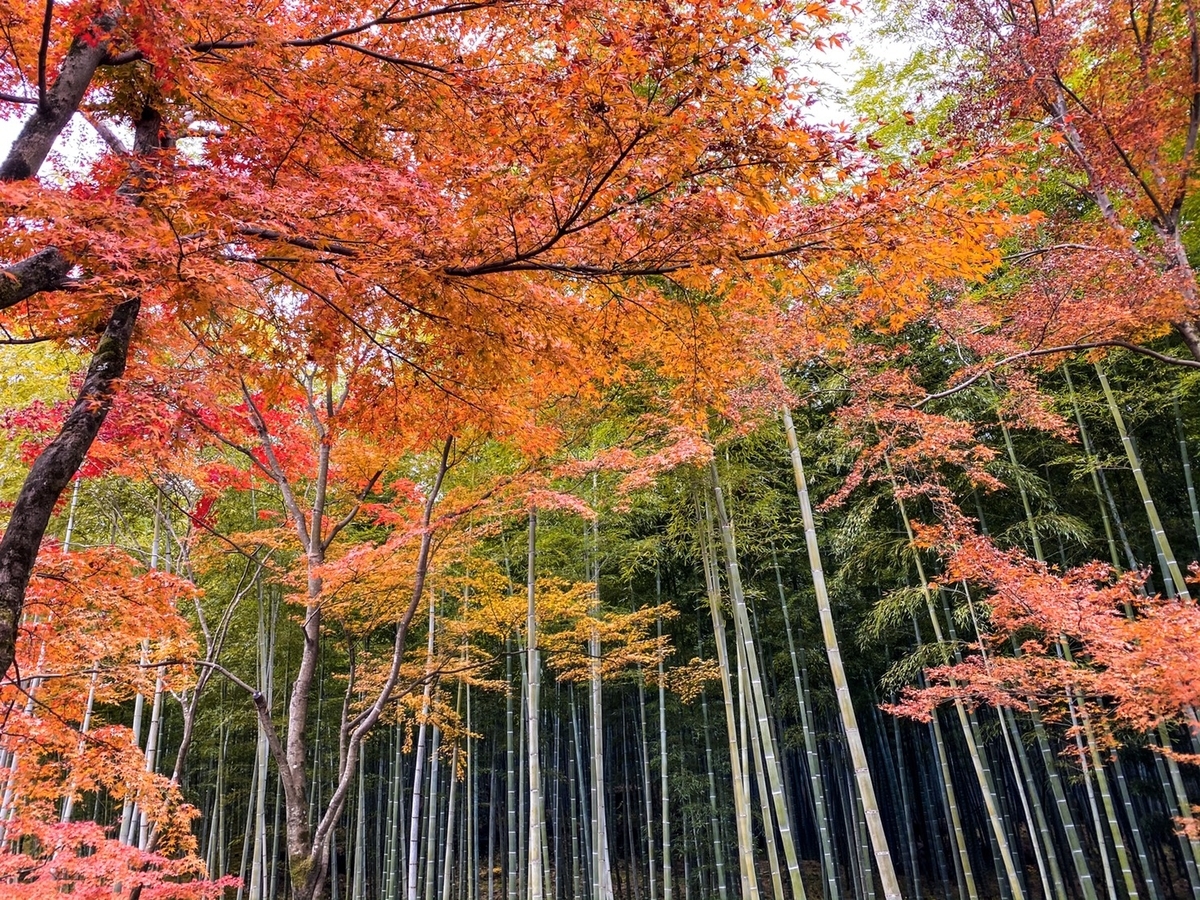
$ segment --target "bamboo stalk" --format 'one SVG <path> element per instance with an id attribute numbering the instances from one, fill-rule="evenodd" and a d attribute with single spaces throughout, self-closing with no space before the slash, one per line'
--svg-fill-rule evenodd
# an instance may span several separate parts
<path id="1" fill-rule="evenodd" d="M 1157 550 L 1163 557 L 1165 564 L 1164 577 L 1169 576 L 1179 597 L 1186 601 L 1191 601 L 1185 579 L 1170 545 L 1149 488 L 1141 463 L 1140 457 L 1126 428 L 1123 416 L 1102 367 L 1096 362 L 1095 368 L 1124 448 L 1149 521 Z"/>
<path id="2" fill-rule="evenodd" d="M 803 688 L 795 643 L 778 560 L 773 541 L 771 547 L 773 564 L 783 617 L 795 687 L 804 743 L 806 760 L 813 800 L 815 817 L 822 857 L 821 862 L 823 877 L 823 894 L 826 900 L 840 900 L 833 850 L 825 798 L 825 790 L 820 771 L 816 741 L 810 717 L 808 699 Z"/>
<path id="3" fill-rule="evenodd" d="M 1024 893 L 1013 854 L 1007 838 L 995 795 L 981 755 L 975 731 L 962 701 L 956 698 L 954 704 L 969 756 L 982 795 L 995 848 L 998 852 L 1007 884 L 1014 898 L 1024 898 Z M 944 663 L 949 666 L 950 660 L 937 611 L 934 606 L 928 580 L 919 554 L 914 553 L 914 562 L 921 592 L 931 624 L 936 645 L 941 646 Z M 915 546 L 915 536 L 905 503 L 900 493 L 888 461 L 887 470 L 892 483 L 894 496 L 910 546 Z"/>
<path id="4" fill-rule="evenodd" d="M 722 545 L 724 550 L 735 624 L 735 638 L 743 649 L 749 682 L 750 710 L 758 729 L 751 742 L 757 759 L 762 758 L 766 786 L 771 798 L 779 840 L 783 847 L 793 898 L 804 900 L 805 892 L 799 871 L 798 856 L 796 852 L 774 737 L 770 727 L 761 674 L 741 580 L 740 568 L 730 520 L 726 508 L 715 460 L 711 460 L 709 470 Z M 768 829 L 769 817 L 764 817 L 764 829 Z"/>
<path id="5" fill-rule="evenodd" d="M 750 828 L 749 794 L 742 761 L 742 750 L 737 731 L 737 715 L 733 698 L 723 613 L 721 609 L 721 596 L 711 532 L 711 518 L 707 515 L 701 516 L 697 508 L 697 517 L 701 524 L 700 546 L 710 612 L 712 620 L 725 709 L 734 805 L 734 819 L 737 835 L 739 868 L 741 879 L 741 897 L 745 900 L 759 900 L 759 890 L 754 865 L 754 844 Z"/>
<path id="6" fill-rule="evenodd" d="M 875 859 L 875 864 L 886 900 L 899 900 L 901 894 L 880 812 L 843 665 L 817 540 L 815 523 L 795 429 L 790 410 L 784 408 L 782 414 L 805 532 L 805 538 L 824 640 L 833 678 L 843 729 L 851 755 L 858 792 L 862 799 L 868 832 Z"/>
<path id="7" fill-rule="evenodd" d="M 543 900 L 542 852 L 542 814 L 539 722 L 540 682 L 540 664 L 537 641 L 536 604 L 536 577 L 535 572 L 536 554 L 537 518 L 535 510 L 529 513 L 527 586 L 528 596 L 526 633 L 528 698 L 526 708 L 528 743 L 529 807 L 528 874 L 529 900 Z"/>
<path id="8" fill-rule="evenodd" d="M 658 675 L 658 701 L 659 723 L 660 766 L 661 784 L 660 788 L 661 810 L 662 868 L 663 900 L 672 900 L 672 863 L 671 840 L 670 796 L 668 773 L 666 704 L 664 666 L 660 656 L 657 669 Z M 661 590 L 661 576 L 656 565 L 655 581 L 656 599 L 659 605 L 659 612 L 656 618 L 657 637 L 662 641 Z"/>

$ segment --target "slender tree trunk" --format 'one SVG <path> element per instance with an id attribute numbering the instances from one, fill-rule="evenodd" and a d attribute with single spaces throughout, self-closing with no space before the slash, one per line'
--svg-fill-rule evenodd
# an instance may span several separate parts
<path id="1" fill-rule="evenodd" d="M 0 679 L 6 675 L 14 659 L 16 638 L 27 587 L 44 534 L 57 501 L 86 456 L 111 407 L 116 386 L 123 375 L 141 302 L 136 296 L 115 305 L 91 359 L 79 393 L 60 430 L 34 461 L 12 508 L 0 546 Z M 0 182 L 14 182 L 34 178 L 66 125 L 77 110 L 100 64 L 108 56 L 110 37 L 119 24 L 120 7 L 95 13 L 70 46 L 52 83 L 23 126 L 0 167 Z M 0 310 L 63 285 L 72 264 L 55 248 L 49 248 L 0 272 Z M 160 147 L 160 116 L 147 105 L 135 130 L 134 155 L 149 154 Z"/>
<path id="2" fill-rule="evenodd" d="M 140 299 L 126 300 L 116 306 L 94 352 L 76 400 L 58 433 L 34 461 L 13 506 L 0 545 L 0 678 L 6 674 L 14 659 L 16 637 L 26 590 L 39 549 L 55 505 L 83 461 L 111 407 L 116 386 L 124 371 L 134 328 L 140 308 Z"/>

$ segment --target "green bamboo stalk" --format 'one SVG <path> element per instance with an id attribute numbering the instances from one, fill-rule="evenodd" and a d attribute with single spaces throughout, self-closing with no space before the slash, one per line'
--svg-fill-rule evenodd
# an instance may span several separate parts
<path id="1" fill-rule="evenodd" d="M 387 876 L 384 900 L 397 900 L 400 892 L 401 869 L 402 865 L 400 858 L 401 846 L 401 823 L 403 816 L 400 806 L 403 787 L 403 741 L 401 737 L 401 726 L 397 723 L 391 730 L 391 740 L 393 747 L 392 763 L 389 782 L 389 801 L 388 824 L 389 843 L 386 859 Z"/>
<path id="2" fill-rule="evenodd" d="M 802 731 L 819 841 L 822 855 L 823 893 L 825 900 L 840 900 L 823 781 L 821 776 L 815 736 L 810 717 L 808 700 L 803 689 L 798 659 L 783 582 L 773 541 L 771 547 L 773 565 L 785 627 Z"/>
<path id="3" fill-rule="evenodd" d="M 1191 600 L 1183 573 L 1171 548 L 1149 488 L 1138 454 L 1125 425 L 1124 419 L 1103 369 L 1097 361 L 1095 368 L 1124 448 L 1139 491 L 1158 551 L 1165 560 L 1164 578 L 1169 575 L 1178 596 L 1186 601 Z"/>
<path id="4" fill-rule="evenodd" d="M 785 896 L 776 842 L 772 833 L 773 823 L 769 799 L 770 794 L 762 764 L 762 751 L 758 729 L 750 726 L 749 676 L 746 660 L 746 649 L 742 642 L 735 639 L 738 681 L 739 712 L 744 748 L 749 744 L 763 825 L 765 844 L 774 900 L 784 900 Z"/>
<path id="5" fill-rule="evenodd" d="M 528 837 L 529 833 L 528 820 L 528 774 L 527 753 L 528 677 L 525 645 L 519 641 L 521 655 L 518 661 L 521 669 L 521 691 L 519 701 L 520 724 L 518 726 L 518 743 L 517 754 L 519 762 L 518 768 L 517 847 L 518 868 L 517 873 L 518 896 L 524 900 L 528 899 Z"/>
<path id="6" fill-rule="evenodd" d="M 1066 697 L 1073 720 L 1082 720 L 1092 763 L 1089 767 L 1078 732 L 1076 736 L 1081 763 L 1085 772 L 1095 779 L 1098 792 L 1106 812 L 1111 840 L 1129 897 L 1135 900 L 1138 896 L 1122 835 L 1103 766 L 1099 761 L 1099 756 L 1083 699 L 1077 689 L 1071 689 Z M 1037 532 L 1029 499 L 1022 480 L 1018 476 L 1017 483 L 1027 521 L 1033 535 L 1035 556 L 1039 562 L 1044 562 L 1045 558 Z M 1107 848 L 1108 844 L 1099 833 L 1101 825 L 1098 811 L 1089 785 L 1089 794 L 1105 873 L 1111 896 L 1115 891 Z M 1014 468 L 1019 467 L 1014 445 L 1008 427 L 1001 423 L 1006 449 Z M 1070 650 L 1064 638 L 1059 635 L 1057 644 L 1060 654 L 1070 660 Z M 1132 465 L 1137 457 L 1131 443 L 1126 441 Z M 1120 417 L 1109 391 L 1110 404 L 1115 416 Z M 1146 492 L 1144 496 L 1153 510 L 1153 504 Z M 1124 437 L 1124 426 L 1121 420 L 1120 429 Z M 1140 463 L 1136 467 L 1140 475 Z"/>
<path id="7" fill-rule="evenodd" d="M 407 877 L 405 885 L 406 900 L 417 900 L 420 822 L 422 798 L 422 788 L 426 755 L 427 721 L 432 693 L 432 674 L 435 631 L 435 604 L 431 596 L 429 607 L 425 684 L 423 689 L 421 719 L 419 724 L 414 771 L 414 782 L 407 855 Z M 315 777 L 313 782 L 320 782 Z"/>
<path id="8" fill-rule="evenodd" d="M 712 619 L 725 708 L 734 806 L 734 819 L 737 835 L 739 868 L 741 879 L 741 897 L 745 900 L 759 900 L 759 892 L 754 864 L 754 844 L 750 829 L 751 817 L 747 784 L 743 772 L 742 753 L 737 731 L 737 715 L 733 698 L 723 613 L 721 607 L 719 579 L 713 544 L 711 518 L 707 511 L 702 517 L 697 507 L 697 517 L 700 524 L 700 547 L 710 612 Z"/>
<path id="9" fill-rule="evenodd" d="M 1014 755 L 1019 765 L 1019 774 L 1015 773 L 1014 777 L 1028 786 L 1029 800 L 1035 815 L 1037 832 L 1049 869 L 1049 877 L 1056 900 L 1067 900 L 1065 879 L 1062 871 L 1054 838 L 1041 800 L 1036 789 L 1032 769 L 1020 733 L 1016 717 L 1012 709 L 1005 707 L 1001 708 L 1002 723 L 1006 744 L 1010 753 Z"/>
<path id="10" fill-rule="evenodd" d="M 1188 799 L 1178 762 L 1170 755 L 1163 754 L 1173 790 L 1177 803 L 1176 814 L 1186 823 L 1190 823 L 1193 818 L 1191 803 Z M 1200 840 L 1189 837 L 1188 842 L 1192 858 L 1198 870 L 1200 870 Z M 1168 749 L 1172 746 L 1166 726 L 1160 723 L 1158 727 L 1158 736 L 1162 746 Z"/>
<path id="11" fill-rule="evenodd" d="M 1197 498 L 1187 440 L 1177 395 L 1172 402 L 1178 442 L 1185 483 L 1197 544 L 1200 545 L 1200 503 Z"/>
<path id="12" fill-rule="evenodd" d="M 450 787 L 447 805 L 446 839 L 443 851 L 443 860 L 440 899 L 450 900 L 453 871 L 455 835 L 455 824 L 459 764 L 460 743 L 456 738 L 452 749 L 449 775 Z M 461 710 L 462 684 L 460 681 L 458 688 L 458 697 L 456 701 L 456 714 Z M 460 857 L 462 852 L 460 847 Z"/>
<path id="13" fill-rule="evenodd" d="M 276 900 L 278 893 L 278 886 L 280 830 L 279 826 L 282 806 L 282 780 L 277 777 L 274 804 L 271 858 L 270 863 L 268 900 Z"/>
<path id="14" fill-rule="evenodd" d="M 965 897 L 969 900 L 978 900 L 979 895 L 975 881 L 956 792 L 949 766 L 949 756 L 945 742 L 938 711 L 934 709 L 930 723 L 933 734 L 933 745 L 938 764 L 938 771 L 941 783 L 944 809 L 954 839 L 957 852 L 954 859 L 960 897 Z M 922 646 L 922 639 L 919 627 L 914 616 L 913 623 L 918 648 Z"/>
<path id="15" fill-rule="evenodd" d="M 440 748 L 441 730 L 435 723 L 431 729 L 432 734 L 431 761 L 429 773 L 426 836 L 424 856 L 424 873 L 423 894 L 424 900 L 433 900 L 437 893 L 437 864 L 440 843 L 439 824 L 441 819 L 440 778 L 439 774 L 441 753 Z"/>
<path id="16" fill-rule="evenodd" d="M 1065 364 L 1062 368 L 1068 389 L 1068 395 L 1073 411 L 1085 456 L 1089 463 L 1089 472 L 1093 485 L 1112 563 L 1115 569 L 1121 569 L 1112 523 L 1103 496 L 1100 473 L 1095 463 L 1095 454 L 1075 393 L 1069 367 Z"/>
<path id="17" fill-rule="evenodd" d="M 949 809 L 944 790 L 935 790 L 935 781 L 939 789 L 941 784 L 940 770 L 936 764 L 937 753 L 932 722 L 926 724 L 929 740 L 929 746 L 933 748 L 934 765 L 925 765 L 923 757 L 918 757 L 917 776 L 919 790 L 925 816 L 931 830 L 934 861 L 943 895 L 948 898 L 955 896 L 951 889 L 950 873 L 953 869 L 958 900 L 965 897 L 964 885 L 958 868 L 959 860 L 956 855 L 952 865 L 947 864 L 944 844 L 937 829 L 937 817 L 935 807 L 940 803 L 945 821 L 950 822 Z M 914 896 L 920 896 L 919 892 L 914 892 Z"/>
<path id="18" fill-rule="evenodd" d="M 1024 893 L 1015 862 L 1000 815 L 996 797 L 990 787 L 988 774 L 985 770 L 977 741 L 964 705 L 960 699 L 956 699 L 954 704 L 968 752 L 983 798 L 996 848 L 999 854 L 1009 889 L 1014 897 L 1022 900 Z M 944 649 L 946 644 L 922 562 L 918 553 L 913 553 L 920 588 L 933 630 L 935 642 Z M 900 496 L 889 461 L 887 465 L 889 476 L 892 480 L 894 495 L 910 545 L 915 545 L 915 537 L 904 501 Z M 949 654 L 943 649 L 944 662 L 948 665 L 950 661 Z"/>
<path id="19" fill-rule="evenodd" d="M 1153 864 L 1149 856 L 1140 828 L 1130 792 L 1125 777 L 1119 754 L 1114 752 L 1112 758 L 1115 777 L 1118 787 L 1118 792 L 1129 824 L 1145 885 L 1151 900 L 1161 900 L 1162 896 L 1155 878 Z"/>
<path id="20" fill-rule="evenodd" d="M 366 797 L 364 768 L 366 763 L 360 754 L 357 765 L 358 771 L 355 819 L 356 823 L 355 836 L 355 845 L 353 850 L 352 889 L 350 895 L 353 900 L 365 900 L 366 896 Z"/>
<path id="21" fill-rule="evenodd" d="M 642 773 L 642 790 L 647 840 L 649 900 L 657 900 L 657 878 L 656 845 L 653 832 L 653 817 L 646 715 L 645 681 L 639 664 L 638 671 L 638 696 L 639 702 L 641 751 L 640 758 Z"/>
<path id="22" fill-rule="evenodd" d="M 537 641 L 536 606 L 536 579 L 535 575 L 537 512 L 531 511 L 529 517 L 528 544 L 527 593 L 528 600 L 526 629 L 528 696 L 526 710 L 528 740 L 529 802 L 528 874 L 529 900 L 543 900 L 542 851 L 542 808 L 539 723 L 540 699 L 540 664 Z"/>
<path id="23" fill-rule="evenodd" d="M 973 744 L 978 749 L 983 778 L 982 786 L 999 814 L 999 818 L 1009 849 L 1016 846 L 1015 836 L 1001 802 L 1002 798 L 997 790 L 986 750 L 985 741 L 974 710 L 967 710 L 967 718 Z M 961 664 L 963 660 L 958 644 L 958 634 L 944 588 L 940 588 L 938 592 L 954 656 L 955 662 Z M 993 828 L 989 835 L 993 858 L 996 858 L 1001 849 L 997 842 L 997 831 Z M 1001 897 L 1009 898 L 1009 882 L 999 878 Z M 1024 882 L 1021 878 L 1022 894 L 1025 890 Z M 1017 873 L 1019 879 L 1022 873 L 1019 867 Z"/>
<path id="24" fill-rule="evenodd" d="M 906 865 L 911 897 L 918 897 L 920 893 L 918 885 L 919 879 L 918 860 L 915 842 L 915 830 L 912 818 L 913 809 L 909 786 L 909 773 L 905 763 L 899 716 L 890 716 L 895 749 L 897 776 L 901 798 L 901 827 L 905 837 Z"/>
<path id="25" fill-rule="evenodd" d="M 576 769 L 572 764 L 577 751 L 575 745 L 574 699 L 572 694 L 570 698 L 570 711 L 572 718 L 572 727 L 568 732 L 567 764 L 568 808 L 570 824 L 570 837 L 572 892 L 571 896 L 577 898 L 584 896 L 583 885 L 583 876 L 581 863 L 580 816 Z"/>
<path id="26" fill-rule="evenodd" d="M 507 835 L 507 900 L 517 900 L 518 896 L 517 872 L 518 868 L 517 811 L 517 783 L 513 741 L 514 725 L 514 716 L 512 668 L 512 642 L 510 638 L 506 643 L 506 726 L 505 730 L 506 752 L 506 788 L 507 794 L 506 813 Z"/>
<path id="27" fill-rule="evenodd" d="M 757 733 L 752 740 L 757 759 L 762 758 L 765 779 L 773 804 L 779 840 L 782 844 L 794 899 L 804 900 L 805 893 L 790 823 L 790 814 L 784 794 L 783 778 L 773 735 L 770 726 L 763 685 L 741 580 L 739 562 L 715 460 L 710 460 L 709 473 L 714 496 L 720 535 L 724 550 L 735 625 L 735 637 L 744 648 L 750 691 L 750 710 L 757 726 Z M 769 828 L 765 818 L 764 829 Z"/>
<path id="28" fill-rule="evenodd" d="M 721 824 L 719 817 L 715 776 L 712 758 L 712 749 L 709 730 L 709 718 L 706 691 L 701 691 L 701 703 L 710 814 L 710 826 L 714 847 L 714 862 L 719 900 L 728 900 L 728 895 Z"/>
<path id="29" fill-rule="evenodd" d="M 851 807 L 856 838 L 856 844 L 861 861 L 863 892 L 864 900 L 875 900 L 876 896 L 874 880 L 869 851 L 869 838 L 866 832 L 864 820 L 864 808 L 858 792 L 854 790 Z"/>
<path id="30" fill-rule="evenodd" d="M 258 760 L 256 756 L 252 770 L 251 781 L 242 844 L 242 852 L 238 875 L 239 883 L 238 889 L 236 894 L 237 900 L 242 900 L 245 895 L 246 875 L 248 866 L 255 809 L 256 787 L 263 775 L 258 768 Z"/>
<path id="31" fill-rule="evenodd" d="M 582 847 L 587 849 L 580 856 L 581 875 L 590 887 L 594 883 L 594 876 L 591 867 L 591 850 L 593 843 L 591 832 L 591 824 L 590 795 L 583 763 L 582 746 L 583 742 L 579 721 L 579 716 L 572 686 L 570 690 L 570 709 L 572 717 L 572 728 L 577 779 L 580 786 L 579 793 L 579 803 L 582 811 L 579 817 Z M 594 896 L 594 889 L 589 887 L 587 896 Z M 583 897 L 584 893 L 578 892 L 575 897 Z"/>
<path id="32" fill-rule="evenodd" d="M 1001 733 L 1012 770 L 1031 839 L 1044 897 L 1049 898 L 1053 892 L 1058 900 L 1067 900 L 1053 841 L 1037 793 L 1032 790 L 1033 782 L 1029 766 L 1015 721 L 1008 706 L 1001 706 L 998 710 L 1001 722 Z M 964 581 L 962 586 L 986 670 L 990 670 L 990 661 L 968 585 Z"/>
<path id="33" fill-rule="evenodd" d="M 671 841 L 670 797 L 668 773 L 666 709 L 664 667 L 661 657 L 658 662 L 658 697 L 660 764 L 661 783 L 660 792 L 661 805 L 662 871 L 663 895 L 664 900 L 672 900 L 672 864 Z M 662 636 L 661 596 L 661 575 L 656 565 L 656 600 L 659 606 L 659 612 L 656 618 L 657 636 L 661 642 Z"/>
<path id="34" fill-rule="evenodd" d="M 269 750 L 266 732 L 260 722 L 257 727 L 256 752 L 258 770 L 264 775 L 259 781 L 255 803 L 256 811 L 256 823 L 249 895 L 250 900 L 262 900 L 265 888 L 266 850 L 266 794 Z M 264 600 L 263 586 L 260 579 L 257 586 L 257 646 L 258 682 L 268 708 L 272 705 L 274 660 L 278 605 L 271 602 L 269 611 Z"/>
<path id="35" fill-rule="evenodd" d="M 495 747 L 493 742 L 489 759 L 488 774 L 489 778 L 488 805 L 487 860 L 487 900 L 495 900 L 496 849 L 495 842 L 497 824 L 497 797 L 499 789 L 497 770 L 495 763 Z M 572 808 L 572 823 L 574 827 L 575 812 Z"/>
<path id="36" fill-rule="evenodd" d="M 1068 843 L 1076 875 L 1086 900 L 1096 900 L 1096 892 L 1091 872 L 1066 795 L 1057 763 L 1035 702 L 1031 698 L 1029 705 L 1035 736 L 1055 801 L 1055 808 Z M 1043 560 L 1040 542 L 1036 535 L 1031 506 L 1023 482 L 1018 478 L 1017 487 L 1031 532 L 1035 537 L 1034 545 L 1036 559 Z M 1075 396 L 1068 368 L 1063 368 L 1085 451 L 1091 454 L 1091 444 Z M 1011 435 L 1006 426 L 1002 427 L 1007 453 L 1014 467 L 1019 466 Z M 1116 560 L 1116 551 L 1112 542 L 1111 523 L 1101 503 L 1101 513 L 1109 539 L 1110 552 Z M 1092 477 L 1098 492 L 1104 480 L 1103 472 L 1092 466 Z M 1100 850 L 1107 863 L 1105 844 L 1101 841 Z M 987 529 L 981 511 L 980 523 L 986 535 Z M 1014 652 L 1019 655 L 1020 651 L 1014 640 Z"/>
<path id="37" fill-rule="evenodd" d="M 804 523 L 806 544 L 825 644 L 833 678 L 843 729 L 851 755 L 859 795 L 862 799 L 868 832 L 875 859 L 875 866 L 886 900 L 899 900 L 901 894 L 873 785 L 864 747 L 859 730 L 838 643 L 816 535 L 815 524 L 796 433 L 790 410 L 783 408 L 783 417 L 793 472 Z"/>
<path id="38" fill-rule="evenodd" d="M 607 831 L 607 822 L 603 719 L 603 699 L 600 661 L 602 649 L 598 630 L 594 629 L 589 642 L 589 651 L 592 661 L 590 685 L 592 772 L 592 825 L 593 887 L 595 900 L 613 900 L 614 892 Z M 599 520 L 593 519 L 592 576 L 594 587 L 592 615 L 600 615 L 599 583 Z M 593 478 L 593 493 L 597 483 Z"/>
<path id="39" fill-rule="evenodd" d="M 1169 773 L 1164 761 L 1164 754 L 1152 749 L 1151 754 L 1153 759 L 1154 767 L 1167 802 L 1168 814 L 1172 813 L 1178 801 L 1177 789 L 1173 782 L 1175 773 Z M 1189 883 L 1192 887 L 1194 893 L 1198 893 L 1197 886 L 1200 882 L 1200 873 L 1195 862 L 1188 837 L 1181 833 L 1176 833 Z M 1150 737 L 1153 744 L 1158 739 L 1161 747 L 1161 735 L 1152 733 Z M 1165 758 L 1174 764 L 1174 759 Z"/>

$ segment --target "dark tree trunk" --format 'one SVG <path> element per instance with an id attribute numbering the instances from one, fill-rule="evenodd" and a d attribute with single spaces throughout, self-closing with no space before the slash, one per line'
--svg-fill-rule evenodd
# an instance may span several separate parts
<path id="1" fill-rule="evenodd" d="M 15 658 L 16 639 L 26 591 L 37 554 L 56 503 L 87 454 L 110 409 L 115 385 L 124 373 L 131 339 L 142 301 L 133 298 L 116 305 L 91 360 L 81 390 L 58 434 L 37 458 L 23 484 L 0 542 L 0 677 L 6 675 Z M 118 24 L 120 9 L 95 15 L 87 32 L 74 39 L 53 83 L 25 124 L 0 168 L 0 182 L 34 178 L 62 131 L 77 110 L 98 67 L 109 54 L 109 37 Z M 42 292 L 60 287 L 71 265 L 55 248 L 49 248 L 0 271 L 0 310 Z M 137 125 L 138 140 L 135 153 L 153 150 L 159 133 L 157 113 L 148 108 Z"/>
<path id="2" fill-rule="evenodd" d="M 17 181 L 35 177 L 58 137 L 78 108 L 98 66 L 107 58 L 109 50 L 109 37 L 117 25 L 118 15 L 115 11 L 96 15 L 87 32 L 75 38 L 64 59 L 54 83 L 23 127 L 6 159 L 0 166 L 0 181 Z"/>
<path id="3" fill-rule="evenodd" d="M 55 248 L 47 248 L 26 259 L 0 270 L 0 311 L 42 292 L 55 289 L 62 285 L 70 269 L 70 262 Z"/>
<path id="4" fill-rule="evenodd" d="M 59 433 L 38 456 L 22 486 L 0 545 L 0 672 L 6 673 L 14 659 L 16 635 L 25 593 L 36 556 L 56 502 L 83 461 L 111 406 L 115 382 L 124 374 L 130 341 L 140 306 L 140 299 L 124 301 L 115 308 L 90 363 L 82 388 Z"/>

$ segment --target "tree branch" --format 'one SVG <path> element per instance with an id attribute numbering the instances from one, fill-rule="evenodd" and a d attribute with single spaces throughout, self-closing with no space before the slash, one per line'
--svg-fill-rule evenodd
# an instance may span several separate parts
<path id="1" fill-rule="evenodd" d="M 359 256 L 359 251 L 339 241 L 330 241 L 314 240 L 302 237 L 287 235 L 281 232 L 261 227 L 246 225 L 241 225 L 234 229 L 237 234 L 248 237 L 257 237 L 266 240 L 290 245 L 311 250 L 325 252 L 349 258 L 355 258 Z"/>
<path id="2" fill-rule="evenodd" d="M 357 501 L 349 512 L 338 522 L 332 527 L 322 544 L 322 552 L 327 551 L 336 537 L 342 530 L 353 522 L 370 492 L 382 474 L 382 469 L 372 475 L 361 492 Z"/>
<path id="3" fill-rule="evenodd" d="M 47 86 L 46 75 L 47 59 L 51 27 L 53 18 L 54 0 L 46 0 L 43 21 L 41 38 L 38 53 L 38 103 L 40 111 L 47 111 Z"/>
<path id="4" fill-rule="evenodd" d="M 340 780 L 316 829 L 313 840 L 313 853 L 320 851 L 330 831 L 340 816 L 351 781 L 358 753 L 366 735 L 378 720 L 390 699 L 398 681 L 409 626 L 423 595 L 432 547 L 432 521 L 433 511 L 449 466 L 454 437 L 448 437 L 444 443 L 437 474 L 426 501 L 422 517 L 422 534 L 412 594 L 407 608 L 399 619 L 393 646 L 393 656 L 387 678 L 370 707 L 359 714 L 349 724 L 351 730 L 347 744 L 346 760 Z"/>
<path id="5" fill-rule="evenodd" d="M 47 248 L 34 255 L 0 270 L 0 310 L 10 307 L 39 293 L 58 289 L 64 285 L 71 267 L 70 262 L 55 248 Z"/>
<path id="6" fill-rule="evenodd" d="M 241 386 L 244 398 L 251 413 L 251 417 L 268 461 L 272 476 L 280 488 L 285 504 L 295 520 L 298 533 L 305 552 L 309 553 L 311 547 L 308 530 L 308 521 L 300 507 L 285 473 L 273 449 L 271 437 L 264 418 L 254 401 L 243 379 Z"/>
<path id="7" fill-rule="evenodd" d="M 1063 345 L 1047 348 L 1034 349 L 1014 354 L 996 361 L 954 386 L 940 392 L 930 394 L 908 408 L 918 409 L 933 401 L 947 397 L 966 389 L 995 370 L 1023 359 L 1106 348 L 1124 349 L 1165 363 L 1192 368 L 1200 368 L 1200 361 L 1175 357 L 1129 342 L 1116 340 Z"/>
<path id="8" fill-rule="evenodd" d="M 118 12 L 105 12 L 93 18 L 89 27 L 72 42 L 53 85 L 38 102 L 38 108 L 26 121 L 0 168 L 0 181 L 14 181 L 34 177 L 63 129 L 77 110 L 97 68 L 107 55 L 110 37 L 118 22 Z"/>

